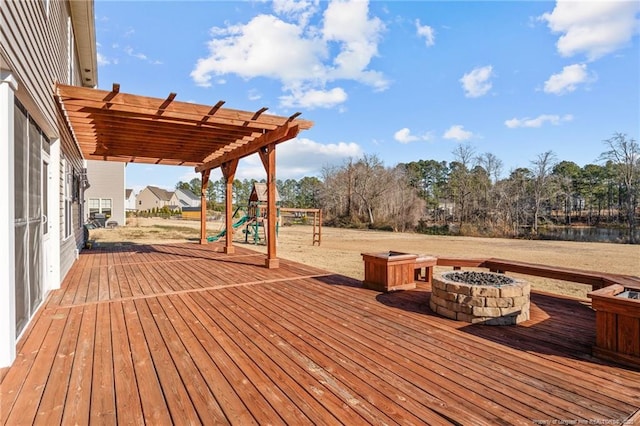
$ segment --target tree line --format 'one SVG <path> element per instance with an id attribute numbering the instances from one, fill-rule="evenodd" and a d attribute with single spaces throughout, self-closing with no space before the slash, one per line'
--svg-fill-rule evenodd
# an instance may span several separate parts
<path id="1" fill-rule="evenodd" d="M 637 142 L 620 133 L 604 141 L 605 150 L 599 158 L 599 164 L 588 164 L 582 167 L 571 161 L 559 161 L 552 151 L 543 152 L 530 162 L 530 166 L 510 170 L 506 177 L 502 176 L 503 162 L 492 153 L 477 154 L 471 145 L 458 145 L 453 152 L 454 161 L 420 160 L 388 167 L 375 155 L 366 155 L 358 159 L 351 159 L 338 166 L 323 168 L 320 179 L 312 177 L 276 181 L 283 207 L 321 208 L 329 225 L 349 227 L 364 227 L 397 231 L 441 232 L 469 235 L 502 236 L 518 236 L 524 233 L 537 234 L 541 226 L 583 224 L 591 226 L 624 226 L 629 232 L 629 241 L 633 243 L 638 217 L 638 201 L 640 193 L 640 149 Z M 220 179 L 209 183 L 207 190 L 208 209 L 223 209 L 224 181 Z M 235 180 L 233 187 L 235 203 L 241 205 L 246 204 L 255 180 Z M 176 185 L 200 194 L 200 179 L 180 183 Z"/>

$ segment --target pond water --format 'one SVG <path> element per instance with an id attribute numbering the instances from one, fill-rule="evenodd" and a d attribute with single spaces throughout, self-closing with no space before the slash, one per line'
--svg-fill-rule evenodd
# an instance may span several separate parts
<path id="1" fill-rule="evenodd" d="M 593 242 L 627 243 L 629 240 L 629 234 L 628 230 L 622 229 L 602 228 L 594 227 L 554 227 L 550 228 L 538 228 L 538 238 L 542 239 L 553 240 Z M 635 232 L 635 241 L 640 243 L 640 231 Z"/>

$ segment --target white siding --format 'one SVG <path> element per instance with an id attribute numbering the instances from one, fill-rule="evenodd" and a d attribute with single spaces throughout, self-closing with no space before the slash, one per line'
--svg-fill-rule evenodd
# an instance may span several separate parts
<path id="1" fill-rule="evenodd" d="M 87 175 L 90 186 L 85 192 L 84 198 L 86 207 L 84 216 L 86 221 L 89 215 L 89 207 L 88 203 L 90 199 L 108 199 L 112 200 L 112 214 L 110 220 L 115 221 L 121 226 L 125 225 L 125 163 L 87 160 Z"/>

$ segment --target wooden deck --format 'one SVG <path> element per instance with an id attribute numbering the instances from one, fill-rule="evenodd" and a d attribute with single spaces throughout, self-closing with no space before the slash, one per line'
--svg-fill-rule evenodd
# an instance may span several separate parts
<path id="1" fill-rule="evenodd" d="M 362 288 L 360 282 L 285 260 L 277 270 L 264 269 L 264 256 L 238 246 L 235 255 L 222 254 L 220 245 L 177 244 L 130 246 L 84 251 L 59 290 L 52 292 L 21 340 L 15 365 L 1 373 L 0 424 L 43 424 L 327 424 L 550 424 L 553 419 L 575 424 L 631 424 L 640 407 L 640 372 L 596 360 L 590 355 L 595 339 L 594 313 L 587 302 L 541 294 L 532 295 L 531 320 L 519 326 L 493 327 L 461 323 L 436 316 L 428 309 L 429 288 L 384 294 Z"/>

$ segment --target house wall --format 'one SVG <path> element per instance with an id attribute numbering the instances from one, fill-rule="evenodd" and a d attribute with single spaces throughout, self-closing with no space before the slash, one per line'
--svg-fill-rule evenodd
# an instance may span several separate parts
<path id="1" fill-rule="evenodd" d="M 141 211 L 150 210 L 154 208 L 161 208 L 164 206 L 169 204 L 169 202 L 161 200 L 146 186 L 136 197 L 136 210 Z"/>
<path id="2" fill-rule="evenodd" d="M 167 204 L 168 205 L 173 208 L 181 209 L 183 205 L 181 202 L 181 201 L 176 192 L 173 192 L 170 199 Z"/>
<path id="3" fill-rule="evenodd" d="M 84 204 L 82 204 L 85 196 L 82 189 L 76 200 L 71 196 L 71 210 L 70 214 L 71 232 L 69 236 L 65 228 L 66 215 L 65 202 L 65 186 L 70 184 L 69 180 L 73 181 L 74 177 L 81 175 L 83 168 L 84 161 L 79 150 L 75 144 L 71 135 L 64 123 L 64 118 L 57 116 L 60 124 L 59 131 L 61 143 L 61 149 L 58 186 L 60 221 L 59 236 L 60 240 L 60 276 L 58 283 L 64 278 L 77 258 L 81 249 L 84 245 L 83 218 Z"/>
<path id="4" fill-rule="evenodd" d="M 90 160 L 86 160 L 87 176 L 90 186 L 85 191 L 85 208 L 84 217 L 85 221 L 89 218 L 91 206 L 90 199 L 95 199 L 100 200 L 104 199 L 111 200 L 111 217 L 106 219 L 109 221 L 116 221 L 120 226 L 124 226 L 126 222 L 125 213 L 125 163 L 117 162 L 109 162 Z"/>
<path id="5" fill-rule="evenodd" d="M 135 211 L 136 209 L 136 196 L 134 192 L 132 190 L 130 197 L 125 200 L 125 211 Z"/>
<path id="6" fill-rule="evenodd" d="M 193 194 L 191 196 L 183 191 L 182 189 L 176 189 L 175 195 L 178 200 L 182 202 L 177 204 L 182 206 L 186 204 L 187 207 L 199 207 L 201 200 Z"/>
<path id="7" fill-rule="evenodd" d="M 43 216 L 41 229 L 48 229 L 46 241 L 44 234 L 38 236 L 43 249 L 40 283 L 44 301 L 48 291 L 59 286 L 83 243 L 82 220 L 82 188 L 79 184 L 84 161 L 78 147 L 64 125 L 55 103 L 53 89 L 56 81 L 76 85 L 87 84 L 81 74 L 86 67 L 80 65 L 75 32 L 79 32 L 77 39 L 85 40 L 83 32 L 93 33 L 93 21 L 85 21 L 87 28 L 73 24 L 72 10 L 84 12 L 93 19 L 93 2 L 33 1 L 3 0 L 0 4 L 0 168 L 0 223 L 6 227 L 0 240 L 0 250 L 3 254 L 0 266 L 0 368 L 9 365 L 15 357 L 16 342 L 22 329 L 16 329 L 15 299 L 17 286 L 25 284 L 16 280 L 16 267 L 14 202 L 16 191 L 14 172 L 15 116 L 15 99 L 23 105 L 29 117 L 49 140 L 49 154 L 43 154 L 43 160 L 48 161 L 48 172 L 42 179 L 48 194 L 48 217 Z M 65 197 L 65 184 L 76 182 L 75 197 Z M 44 213 L 43 195 L 38 201 Z"/>

